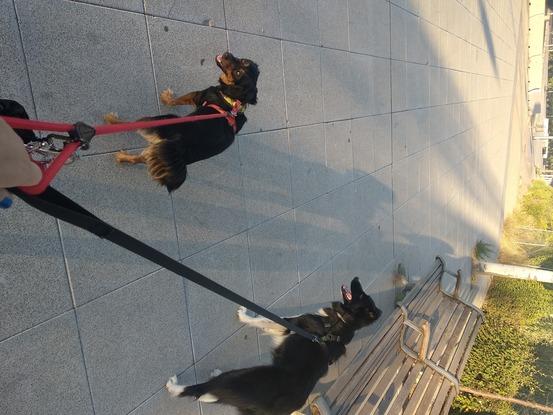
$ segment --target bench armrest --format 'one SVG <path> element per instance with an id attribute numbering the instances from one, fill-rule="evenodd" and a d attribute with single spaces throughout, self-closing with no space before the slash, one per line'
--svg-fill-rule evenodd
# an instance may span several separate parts
<path id="1" fill-rule="evenodd" d="M 456 376 L 427 358 L 427 354 L 430 337 L 430 323 L 424 319 L 420 326 L 408 318 L 408 310 L 403 306 L 401 306 L 401 310 L 403 317 L 400 338 L 400 347 L 403 352 L 415 360 L 421 362 L 434 370 L 439 374 L 443 376 L 450 381 L 456 390 L 457 395 L 459 393 L 460 381 Z M 421 345 L 417 353 L 405 344 L 405 327 L 409 327 L 419 333 L 422 337 Z"/>

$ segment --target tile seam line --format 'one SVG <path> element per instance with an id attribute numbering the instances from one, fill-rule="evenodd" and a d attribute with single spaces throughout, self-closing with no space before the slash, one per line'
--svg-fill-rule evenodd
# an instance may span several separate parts
<path id="1" fill-rule="evenodd" d="M 92 409 L 92 413 L 96 415 L 96 411 L 94 397 L 91 386 L 89 375 L 89 370 L 85 353 L 82 339 L 80 325 L 76 307 L 73 310 L 73 315 L 77 329 L 77 332 L 82 360 L 84 368 L 85 374 L 86 379 L 89 392 L 90 401 Z"/>
<path id="2" fill-rule="evenodd" d="M 147 39 L 150 59 L 154 87 L 155 93 L 155 100 L 158 110 L 158 114 L 161 114 L 161 107 L 159 99 L 159 91 L 154 60 L 153 49 L 151 38 L 149 19 L 145 14 L 144 19 L 146 30 Z M 145 4 L 146 0 L 143 0 L 143 6 L 145 10 Z"/>
<path id="3" fill-rule="evenodd" d="M 95 402 L 93 396 L 89 374 L 89 370 L 85 354 L 77 310 L 75 291 L 72 281 L 68 258 L 67 256 L 60 219 L 55 218 L 56 225 L 62 251 L 62 254 L 66 276 L 69 287 L 72 303 L 73 316 L 77 331 L 77 336 L 79 344 L 79 349 L 84 369 L 84 371 L 92 412 L 94 414 L 96 414 Z"/>
<path id="4" fill-rule="evenodd" d="M 35 95 L 33 91 L 29 67 L 27 60 L 27 55 L 24 44 L 21 26 L 21 22 L 15 1 L 16 0 L 12 0 L 11 2 L 16 19 L 18 31 L 18 35 L 24 60 L 26 77 L 30 92 L 31 99 L 34 111 L 34 112 L 38 118 L 38 110 L 35 99 Z"/>
<path id="5" fill-rule="evenodd" d="M 392 238 L 392 259 L 396 257 L 395 224 L 395 219 L 393 205 L 394 207 L 394 199 L 397 197 L 394 191 L 394 139 L 394 124 L 393 107 L 394 109 L 393 100 L 393 78 L 392 63 L 391 59 L 392 55 L 392 4 L 390 1 L 388 4 L 389 11 L 388 15 L 389 31 L 389 53 L 390 57 L 389 74 L 390 104 L 390 114 L 389 118 L 390 128 L 390 145 L 391 149 L 390 156 L 390 168 L 391 204 Z"/>

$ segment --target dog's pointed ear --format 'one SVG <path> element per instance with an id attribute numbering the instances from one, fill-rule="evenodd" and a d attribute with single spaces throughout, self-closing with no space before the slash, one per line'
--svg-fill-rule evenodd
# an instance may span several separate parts
<path id="1" fill-rule="evenodd" d="M 357 299 L 361 298 L 366 295 L 364 292 L 358 277 L 356 277 L 351 281 L 351 285 L 350 283 L 352 297 L 353 299 Z"/>

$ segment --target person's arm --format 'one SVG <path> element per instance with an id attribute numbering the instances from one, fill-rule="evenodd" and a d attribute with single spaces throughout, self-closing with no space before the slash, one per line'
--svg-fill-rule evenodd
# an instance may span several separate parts
<path id="1" fill-rule="evenodd" d="M 4 120 L 0 118 L 0 202 L 9 195 L 5 188 L 34 185 L 40 182 L 42 175 L 40 168 L 35 163 L 30 160 L 22 140 Z"/>

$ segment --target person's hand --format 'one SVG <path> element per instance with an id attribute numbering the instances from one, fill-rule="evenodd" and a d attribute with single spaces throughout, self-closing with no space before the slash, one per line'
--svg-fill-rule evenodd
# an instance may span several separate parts
<path id="1" fill-rule="evenodd" d="M 7 208 L 11 206 L 11 200 L 6 188 L 22 186 L 28 186 L 38 184 L 42 177 L 42 173 L 38 165 L 31 161 L 28 155 L 22 140 L 4 120 L 0 118 L 0 208 Z"/>

